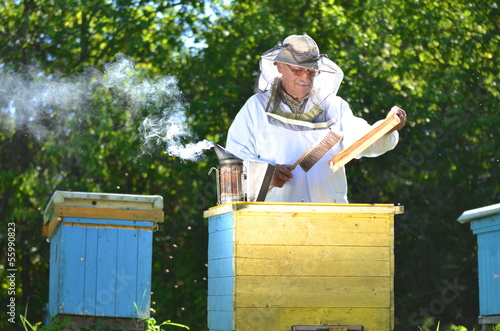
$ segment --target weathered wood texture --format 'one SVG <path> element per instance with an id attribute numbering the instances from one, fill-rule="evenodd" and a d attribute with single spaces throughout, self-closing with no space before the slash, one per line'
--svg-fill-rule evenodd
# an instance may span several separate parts
<path id="1" fill-rule="evenodd" d="M 391 115 L 351 145 L 342 151 L 332 158 L 329 162 L 332 172 L 336 172 L 353 159 L 373 144 L 379 139 L 390 131 L 400 123 L 399 117 L 395 115 Z M 399 107 L 395 106 L 391 110 Z"/>
<path id="2" fill-rule="evenodd" d="M 163 222 L 163 200 L 161 196 L 147 196 L 123 194 L 94 193 L 80 192 L 56 191 L 51 198 L 45 209 L 43 217 L 44 221 L 43 231 L 43 235 L 50 239 L 64 217 L 74 217 L 98 219 L 112 219 L 138 221 L 149 221 L 157 223 Z"/>
<path id="3" fill-rule="evenodd" d="M 79 226 L 84 224 L 81 219 L 71 218 L 65 218 L 51 242 L 49 293 L 49 311 L 52 316 L 63 314 L 133 318 L 142 317 L 149 317 L 151 277 L 152 243 L 152 231 L 154 224 L 150 222 L 140 222 L 143 228 L 149 225 L 149 231 L 138 229 L 123 229 L 111 227 L 89 226 Z"/>
<path id="4" fill-rule="evenodd" d="M 210 331 L 249 330 L 291 330 L 293 325 L 362 325 L 366 331 L 392 330 L 394 310 L 393 281 L 394 274 L 393 229 L 394 214 L 403 212 L 401 208 L 388 205 L 353 205 L 349 213 L 349 205 L 321 205 L 318 212 L 318 205 L 299 204 L 280 208 L 273 204 L 240 204 L 230 211 L 222 205 L 220 214 L 213 208 L 209 215 L 209 265 L 208 322 Z M 265 211 L 266 207 L 274 211 Z"/>
<path id="5" fill-rule="evenodd" d="M 470 226 L 473 233 L 477 236 L 479 292 L 479 321 L 483 324 L 495 324 L 500 322 L 500 204 L 496 204 L 464 212 L 457 220 L 461 223 L 465 223 L 470 222 Z"/>
<path id="6" fill-rule="evenodd" d="M 138 203 L 143 198 L 130 196 L 120 200 L 115 194 L 108 197 L 112 200 L 107 202 L 108 194 L 90 194 L 91 199 L 60 199 L 61 192 L 54 195 L 45 212 L 46 219 L 45 226 L 50 245 L 49 313 L 51 317 L 70 315 L 79 317 L 79 323 L 94 321 L 94 317 L 117 318 L 116 323 L 125 323 L 127 319 L 150 317 L 151 268 L 152 256 L 152 235 L 157 223 L 163 220 L 163 212 L 151 200 Z M 108 318 L 109 323 L 114 321 Z"/>

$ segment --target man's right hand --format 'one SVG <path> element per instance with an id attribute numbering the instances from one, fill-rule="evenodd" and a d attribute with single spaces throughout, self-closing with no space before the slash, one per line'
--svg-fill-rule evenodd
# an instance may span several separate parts
<path id="1" fill-rule="evenodd" d="M 275 169 L 271 182 L 270 186 L 279 188 L 283 187 L 285 183 L 289 182 L 293 177 L 292 173 L 289 169 L 290 165 L 282 165 L 276 164 Z"/>

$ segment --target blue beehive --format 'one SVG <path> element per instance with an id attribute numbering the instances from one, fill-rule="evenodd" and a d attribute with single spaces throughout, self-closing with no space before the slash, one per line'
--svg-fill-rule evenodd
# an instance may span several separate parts
<path id="1" fill-rule="evenodd" d="M 471 222 L 471 231 L 477 236 L 478 250 L 479 297 L 480 311 L 479 322 L 482 324 L 489 324 L 500 323 L 500 204 L 496 204 L 480 208 L 466 211 L 458 218 L 458 222 L 463 223 Z"/>
<path id="2" fill-rule="evenodd" d="M 56 191 L 48 203 L 44 215 L 44 232 L 50 243 L 49 315 L 53 317 L 71 317 L 74 327 L 83 327 L 95 324 L 98 318 L 102 327 L 102 320 L 107 320 L 108 326 L 117 328 L 135 324 L 126 322 L 149 317 L 150 311 L 152 246 L 152 232 L 163 219 L 163 200 L 161 196 L 150 196 Z"/>

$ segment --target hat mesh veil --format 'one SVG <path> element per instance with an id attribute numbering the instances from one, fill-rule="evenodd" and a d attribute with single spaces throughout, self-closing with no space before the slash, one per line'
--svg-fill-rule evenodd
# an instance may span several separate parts
<path id="1" fill-rule="evenodd" d="M 313 42 L 316 49 L 308 50 L 301 50 L 286 42 L 290 37 L 286 38 L 284 43 L 279 43 L 274 47 L 263 53 L 259 62 L 259 66 L 260 72 L 257 78 L 254 90 L 257 93 L 269 90 L 276 78 L 281 76 L 277 69 L 276 62 L 281 62 L 290 64 L 296 66 L 319 70 L 321 74 L 314 78 L 313 89 L 319 98 L 325 98 L 330 95 L 336 95 L 337 92 L 343 79 L 343 73 L 339 66 L 328 58 L 326 54 L 319 54 L 319 50 L 312 38 L 306 36 Z"/>

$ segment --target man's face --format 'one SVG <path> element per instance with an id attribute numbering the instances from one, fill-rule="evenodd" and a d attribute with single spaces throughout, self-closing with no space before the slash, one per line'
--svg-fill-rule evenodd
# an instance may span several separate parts
<path id="1" fill-rule="evenodd" d="M 316 76 L 315 71 L 282 63 L 277 63 L 278 70 L 282 75 L 282 82 L 284 90 L 291 96 L 295 99 L 300 102 L 311 90 L 313 86 L 314 78 Z"/>

